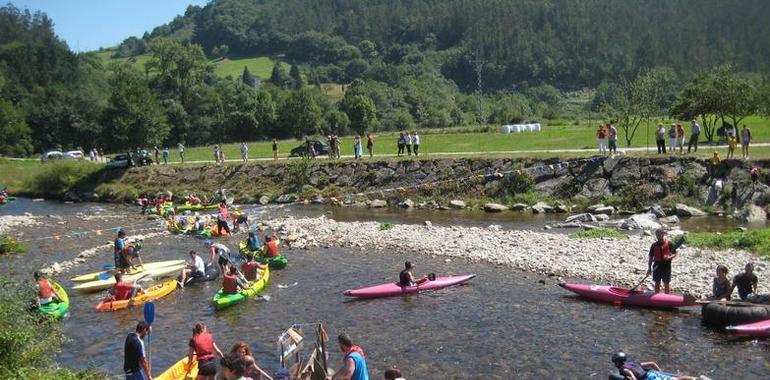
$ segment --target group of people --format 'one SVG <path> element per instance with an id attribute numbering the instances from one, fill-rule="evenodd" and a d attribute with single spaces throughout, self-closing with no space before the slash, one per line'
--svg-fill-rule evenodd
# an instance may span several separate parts
<path id="1" fill-rule="evenodd" d="M 415 132 L 407 132 L 405 135 L 403 132 L 399 134 L 397 141 L 398 152 L 397 154 L 399 157 L 405 154 L 411 156 L 413 152 L 416 157 L 419 153 L 420 140 L 420 136 Z"/>
<path id="2" fill-rule="evenodd" d="M 169 160 L 169 149 L 168 147 L 164 147 L 161 152 L 161 150 L 157 147 L 159 146 L 154 146 L 153 151 L 156 165 L 160 163 L 161 159 L 161 155 L 164 164 L 168 164 Z"/>
<path id="3" fill-rule="evenodd" d="M 596 133 L 598 140 L 599 144 L 599 148 L 600 154 L 605 155 L 612 155 L 617 153 L 617 128 L 611 123 L 605 123 L 600 125 Z"/>
<path id="4" fill-rule="evenodd" d="M 682 124 L 674 123 L 667 130 L 663 124 L 658 124 L 655 133 L 658 154 L 667 154 L 666 139 L 668 137 L 668 152 L 675 153 L 678 147 L 680 155 L 684 153 L 685 136 L 686 132 Z M 739 134 L 735 127 L 726 128 L 724 134 L 728 147 L 726 159 L 735 158 L 735 151 L 739 141 L 742 149 L 742 158 L 749 158 L 749 148 L 752 137 L 750 128 L 744 124 Z M 693 148 L 696 153 L 698 148 L 698 142 L 701 131 L 701 127 L 695 119 L 690 121 L 691 127 L 691 131 L 688 143 L 687 153 L 690 153 Z"/>

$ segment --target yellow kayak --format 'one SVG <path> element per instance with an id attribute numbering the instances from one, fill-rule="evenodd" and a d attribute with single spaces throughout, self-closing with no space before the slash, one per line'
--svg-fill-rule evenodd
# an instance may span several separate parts
<path id="1" fill-rule="evenodd" d="M 141 277 L 152 278 L 166 277 L 181 273 L 181 270 L 185 267 L 184 263 L 179 265 L 176 265 L 147 270 L 140 273 L 123 276 L 123 280 L 127 282 L 131 282 Z M 107 289 L 113 286 L 116 282 L 114 277 L 107 278 L 109 279 L 84 282 L 73 287 L 72 290 L 83 292 L 92 292 Z"/>
<path id="2" fill-rule="evenodd" d="M 151 287 L 136 295 L 132 299 L 115 301 L 109 299 L 105 299 L 99 302 L 96 306 L 96 310 L 102 312 L 111 311 L 142 305 L 147 302 L 155 300 L 164 297 L 174 291 L 177 287 L 177 280 L 171 280 L 164 283 Z"/>
<path id="3" fill-rule="evenodd" d="M 188 357 L 184 356 L 183 358 L 173 365 L 160 375 L 153 378 L 156 380 L 191 380 L 196 378 L 198 371 L 198 364 L 197 360 L 193 359 L 192 367 L 189 372 L 186 371 L 186 367 L 188 362 Z"/>
<path id="4" fill-rule="evenodd" d="M 170 266 L 184 264 L 184 260 L 166 260 L 168 261 L 163 261 L 146 263 L 141 267 L 130 268 L 127 274 L 135 274 L 143 272 L 145 270 L 155 269 Z M 108 275 L 112 275 L 118 272 L 116 269 L 104 271 L 91 273 L 78 276 L 71 279 L 72 281 L 77 282 L 83 282 L 99 280 L 99 276 Z"/>

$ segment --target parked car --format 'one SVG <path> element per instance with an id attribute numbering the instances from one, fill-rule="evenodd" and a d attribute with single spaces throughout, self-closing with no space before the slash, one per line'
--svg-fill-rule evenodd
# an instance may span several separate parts
<path id="1" fill-rule="evenodd" d="M 329 155 L 329 146 L 325 143 L 321 141 L 317 140 L 311 140 L 311 144 L 313 144 L 316 156 L 325 155 Z M 290 151 L 290 157 L 305 156 L 308 154 L 307 149 L 307 143 L 301 143 L 303 144 L 295 148 Z"/>
<path id="2" fill-rule="evenodd" d="M 63 154 L 62 158 L 65 159 L 83 160 L 85 157 L 84 153 L 80 150 L 71 150 L 73 151 L 68 151 Z"/>
<path id="3" fill-rule="evenodd" d="M 113 157 L 106 165 L 107 168 L 127 168 L 134 165 L 129 154 L 123 153 L 124 154 L 119 154 Z"/>
<path id="4" fill-rule="evenodd" d="M 52 150 L 45 153 L 41 156 L 41 160 L 44 161 L 55 160 L 62 159 L 63 155 L 63 153 L 59 151 Z"/>

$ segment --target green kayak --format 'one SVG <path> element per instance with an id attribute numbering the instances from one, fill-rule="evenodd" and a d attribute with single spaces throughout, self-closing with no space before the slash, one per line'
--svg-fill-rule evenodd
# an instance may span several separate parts
<path id="1" fill-rule="evenodd" d="M 285 256 L 282 255 L 280 256 L 270 258 L 261 256 L 257 256 L 256 259 L 259 262 L 263 264 L 267 263 L 270 269 L 277 269 L 275 270 L 283 269 L 287 266 L 288 262 Z"/>
<path id="2" fill-rule="evenodd" d="M 196 233 L 196 236 L 200 238 L 205 238 L 207 239 L 212 237 L 212 229 L 208 227 L 203 230 Z"/>
<path id="3" fill-rule="evenodd" d="M 15 196 L 9 196 L 4 199 L 5 200 L 0 201 L 0 204 L 5 204 L 9 202 L 14 201 L 17 199 Z"/>
<path id="4" fill-rule="evenodd" d="M 40 314 L 48 315 L 58 320 L 62 318 L 62 316 L 66 314 L 69 308 L 70 304 L 69 298 L 67 294 L 63 288 L 56 282 L 50 279 L 49 281 L 54 290 L 62 297 L 61 301 L 54 300 L 48 304 L 40 306 L 39 311 Z"/>
<path id="5" fill-rule="evenodd" d="M 249 282 L 251 288 L 234 294 L 224 294 L 222 289 L 219 290 L 213 298 L 212 303 L 216 310 L 220 310 L 239 303 L 247 298 L 256 296 L 256 295 L 264 290 L 269 282 L 270 273 L 269 268 L 265 268 L 262 272 L 260 278 L 256 281 Z"/>

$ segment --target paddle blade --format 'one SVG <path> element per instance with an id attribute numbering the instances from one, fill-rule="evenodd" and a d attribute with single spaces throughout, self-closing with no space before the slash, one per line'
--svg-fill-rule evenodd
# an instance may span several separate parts
<path id="1" fill-rule="evenodd" d="M 103 272 L 98 275 L 98 279 L 101 280 L 107 280 L 114 277 L 113 276 L 113 275 L 109 273 Z"/>
<path id="2" fill-rule="evenodd" d="M 150 325 L 154 322 L 155 316 L 155 306 L 154 302 L 151 301 L 144 304 L 144 318 L 146 322 Z"/>

